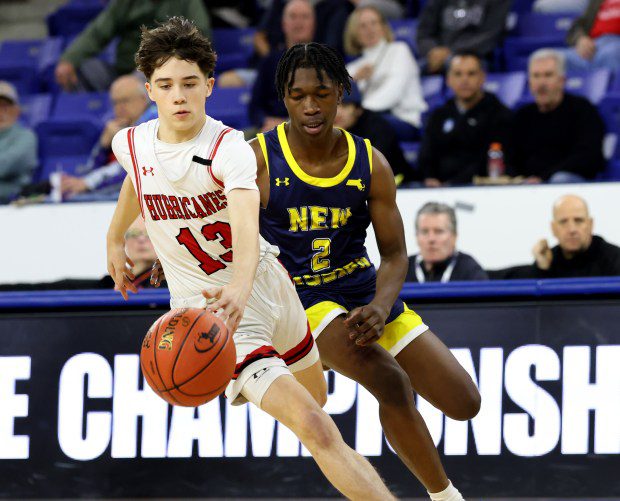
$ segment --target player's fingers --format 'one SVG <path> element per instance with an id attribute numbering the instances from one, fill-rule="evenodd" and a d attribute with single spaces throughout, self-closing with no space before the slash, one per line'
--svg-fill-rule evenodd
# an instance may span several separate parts
<path id="1" fill-rule="evenodd" d="M 130 281 L 126 280 L 124 284 L 126 290 L 130 290 L 131 292 L 136 293 L 138 292 L 137 286 L 133 283 Z"/>
<path id="2" fill-rule="evenodd" d="M 212 287 L 214 288 L 207 289 L 202 291 L 202 294 L 205 298 L 210 299 L 218 299 L 221 297 L 222 291 L 222 287 Z"/>
<path id="3" fill-rule="evenodd" d="M 364 321 L 365 319 L 363 315 L 363 307 L 359 307 L 361 308 L 356 308 L 350 311 L 346 316 L 344 322 L 346 326 L 351 328 L 357 324 Z"/>
<path id="4" fill-rule="evenodd" d="M 126 300 L 128 300 L 128 295 L 123 285 L 122 284 L 120 285 L 115 285 L 115 289 L 121 293 L 122 297 Z"/>
<path id="5" fill-rule="evenodd" d="M 380 338 L 380 333 L 373 329 L 367 333 L 356 340 L 356 344 L 360 346 L 366 346 L 375 342 Z"/>
<path id="6" fill-rule="evenodd" d="M 129 257 L 126 257 L 126 262 L 130 268 L 133 268 L 135 264 L 134 263 Z"/>

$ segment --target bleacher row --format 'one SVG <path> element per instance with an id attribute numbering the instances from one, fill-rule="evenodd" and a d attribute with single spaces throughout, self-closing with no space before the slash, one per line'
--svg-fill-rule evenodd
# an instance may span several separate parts
<path id="1" fill-rule="evenodd" d="M 54 68 L 64 48 L 102 8 L 100 2 L 92 0 L 74 0 L 47 17 L 50 38 L 42 40 L 6 41 L 0 44 L 0 79 L 12 82 L 20 93 L 23 108 L 22 123 L 34 128 L 39 137 L 40 168 L 35 180 L 46 179 L 51 172 L 60 169 L 67 173 L 80 174 L 105 120 L 111 117 L 111 107 L 107 94 L 93 93 L 68 94 L 60 91 L 54 80 Z M 573 15 L 546 15 L 527 12 L 532 0 L 517 0 L 508 23 L 508 32 L 503 44 L 495 52 L 494 67 L 503 71 L 488 74 L 485 89 L 494 93 L 509 107 L 513 109 L 532 100 L 527 84 L 526 66 L 528 54 L 540 47 L 562 47 Z M 605 69 L 586 74 L 570 74 L 567 80 L 567 91 L 587 97 L 598 107 L 609 129 L 604 150 L 610 166 L 603 179 L 620 179 L 620 75 L 614 75 Z M 247 66 L 252 55 L 253 28 L 243 29 L 218 29 L 213 31 L 213 39 L 218 55 L 218 73 L 230 68 Z M 240 130 L 249 126 L 247 108 L 250 97 L 250 89 L 227 89 L 217 88 L 207 103 L 207 113 Z M 422 77 L 423 94 L 431 109 L 441 104 L 452 95 L 441 76 Z M 396 38 L 406 42 L 415 51 L 416 19 L 404 19 L 391 22 Z M 404 141 L 402 145 L 407 159 L 415 169 L 419 143 Z M 100 57 L 111 62 L 114 56 L 114 42 Z"/>

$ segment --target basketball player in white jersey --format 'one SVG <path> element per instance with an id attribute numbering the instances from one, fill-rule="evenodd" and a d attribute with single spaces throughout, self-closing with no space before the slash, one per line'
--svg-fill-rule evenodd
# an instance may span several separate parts
<path id="1" fill-rule="evenodd" d="M 326 386 L 318 353 L 307 324 L 305 313 L 287 274 L 276 259 L 276 251 L 258 235 L 259 196 L 256 181 L 256 157 L 240 133 L 205 115 L 205 100 L 212 92 L 215 55 L 208 40 L 186 19 L 174 17 L 158 28 L 143 30 L 141 44 L 136 57 L 137 66 L 146 75 L 148 95 L 157 104 L 159 119 L 118 132 L 112 144 L 115 155 L 127 173 L 107 236 L 108 269 L 124 299 L 132 288 L 131 262 L 125 254 L 123 236 L 130 223 L 141 213 L 145 220 L 147 231 L 162 264 L 171 293 L 171 307 L 206 307 L 221 314 L 233 334 L 238 357 L 234 376 L 225 394 L 234 403 L 252 402 L 292 430 L 310 452 L 329 481 L 347 498 L 363 500 L 385 500 L 394 499 L 370 464 L 345 444 L 333 421 L 319 406 L 326 400 Z"/>

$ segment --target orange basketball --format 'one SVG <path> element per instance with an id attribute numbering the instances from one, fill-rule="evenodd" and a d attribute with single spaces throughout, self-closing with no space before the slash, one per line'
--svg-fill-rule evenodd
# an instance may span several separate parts
<path id="1" fill-rule="evenodd" d="M 196 407 L 213 399 L 223 392 L 233 376 L 236 362 L 236 353 L 233 339 L 223 322 L 212 313 L 204 309 L 190 308 L 186 309 L 174 309 L 160 317 L 151 327 L 143 340 L 140 359 L 142 371 L 150 387 L 167 402 L 174 405 Z"/>

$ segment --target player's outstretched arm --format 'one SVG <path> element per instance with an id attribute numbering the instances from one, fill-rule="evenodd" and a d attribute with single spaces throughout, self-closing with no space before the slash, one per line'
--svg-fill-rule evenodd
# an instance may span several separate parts
<path id="1" fill-rule="evenodd" d="M 130 178 L 127 176 L 122 186 L 112 220 L 109 227 L 107 235 L 107 264 L 108 272 L 115 282 L 115 289 L 119 291 L 125 300 L 128 300 L 127 290 L 137 293 L 137 289 L 132 282 L 135 278 L 131 270 L 134 264 L 128 257 L 125 251 L 125 241 L 124 236 L 129 226 L 133 223 L 140 213 L 140 206 Z"/>
<path id="2" fill-rule="evenodd" d="M 207 307 L 213 311 L 222 310 L 223 318 L 226 322 L 229 329 L 233 333 L 241 321 L 246 303 L 251 293 L 259 257 L 259 225 L 258 221 L 259 209 L 259 194 L 257 190 L 243 189 L 232 189 L 227 196 L 232 238 L 233 260 L 234 266 L 232 278 L 228 285 L 221 287 L 215 287 L 202 292 L 207 299 L 217 299 Z"/>
<path id="3" fill-rule="evenodd" d="M 355 339 L 357 344 L 364 345 L 377 340 L 382 335 L 386 320 L 393 305 L 400 293 L 406 274 L 408 262 L 402 219 L 396 203 L 396 188 L 392 169 L 383 155 L 373 147 L 373 167 L 369 200 L 369 210 L 381 258 L 381 262 L 377 272 L 377 280 L 375 297 L 368 305 L 352 310 L 344 323 L 351 328 L 350 339 Z"/>

